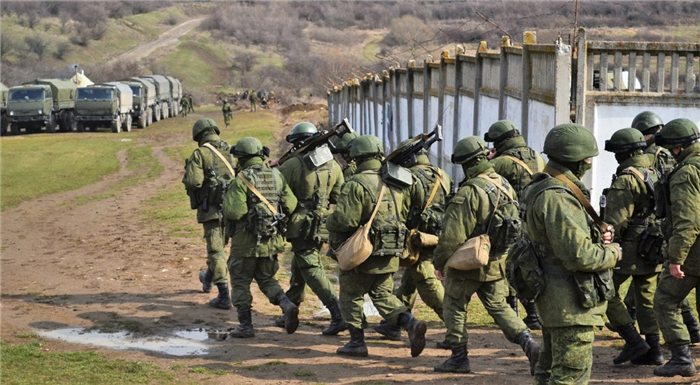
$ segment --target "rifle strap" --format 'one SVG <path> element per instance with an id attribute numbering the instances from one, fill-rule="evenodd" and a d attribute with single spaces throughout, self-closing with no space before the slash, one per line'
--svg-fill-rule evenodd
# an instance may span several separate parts
<path id="1" fill-rule="evenodd" d="M 663 148 L 664 147 L 659 146 L 654 154 L 654 160 L 653 165 L 654 167 L 657 165 L 658 161 L 658 157 L 661 152 L 662 152 Z"/>
<path id="2" fill-rule="evenodd" d="M 268 208 L 273 214 L 273 215 L 277 215 L 278 213 L 276 209 L 274 207 L 249 181 L 244 177 L 242 173 L 239 173 L 238 176 L 244 183 Z"/>
<path id="3" fill-rule="evenodd" d="M 643 174 L 638 170 L 634 167 L 629 167 L 623 170 L 623 173 L 627 173 L 635 175 L 639 180 L 640 182 L 645 183 L 645 178 Z"/>
<path id="4" fill-rule="evenodd" d="M 528 167 L 526 163 L 525 163 L 521 160 L 515 157 L 508 155 L 504 155 L 504 157 L 511 160 L 525 169 L 525 170 L 531 177 L 533 174 L 532 170 Z"/>
<path id="5" fill-rule="evenodd" d="M 502 182 L 500 175 L 497 175 L 497 178 L 491 178 L 487 175 L 482 173 L 477 176 L 479 177 L 486 180 L 490 183 L 494 185 L 496 187 L 508 197 L 511 201 L 515 200 L 512 195 L 507 189 L 503 187 Z"/>
<path id="6" fill-rule="evenodd" d="M 589 201 L 578 187 L 564 175 L 558 171 L 554 169 L 547 165 L 543 171 L 551 175 L 562 182 L 571 190 L 587 212 L 591 217 L 597 226 L 603 231 L 608 231 L 609 224 L 603 222 L 591 205 Z"/>
<path id="7" fill-rule="evenodd" d="M 377 214 L 382 200 L 386 189 L 386 185 L 382 184 L 382 185 L 378 199 L 375 207 L 366 225 L 367 231 L 369 231 L 369 229 L 375 218 L 376 214 Z"/>
<path id="8" fill-rule="evenodd" d="M 223 161 L 226 166 L 232 175 L 232 177 L 233 177 L 237 176 L 233 168 L 229 162 L 214 146 L 209 143 L 205 143 L 203 146 L 208 148 Z"/>

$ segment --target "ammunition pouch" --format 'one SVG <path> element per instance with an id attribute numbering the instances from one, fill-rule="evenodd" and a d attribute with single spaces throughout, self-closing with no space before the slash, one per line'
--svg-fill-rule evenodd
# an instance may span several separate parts
<path id="1" fill-rule="evenodd" d="M 655 266 L 664 262 L 663 251 L 664 238 L 660 227 L 652 225 L 652 226 L 647 227 L 641 235 L 637 249 L 638 254 L 647 264 Z"/>
<path id="2" fill-rule="evenodd" d="M 578 296 L 579 304 L 582 308 L 587 309 L 593 308 L 603 301 L 607 301 L 613 298 L 615 293 L 612 277 L 612 270 L 605 270 L 607 271 L 592 273 L 572 273 L 574 287 Z"/>
<path id="3" fill-rule="evenodd" d="M 532 243 L 526 238 L 518 238 L 513 246 L 508 252 L 507 259 L 510 263 L 505 264 L 510 267 L 507 276 L 508 280 L 511 286 L 516 289 L 518 297 L 528 301 L 534 301 L 543 293 L 546 286 L 546 281 L 540 258 L 534 248 Z"/>

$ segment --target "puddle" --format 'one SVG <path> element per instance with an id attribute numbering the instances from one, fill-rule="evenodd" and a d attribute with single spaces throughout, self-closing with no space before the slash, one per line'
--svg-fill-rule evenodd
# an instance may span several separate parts
<path id="1" fill-rule="evenodd" d="M 84 344 L 121 350 L 135 349 L 175 356 L 195 356 L 208 354 L 209 346 L 201 342 L 210 339 L 210 334 L 206 331 L 175 331 L 175 337 L 160 337 L 156 336 L 140 337 L 134 337 L 127 332 L 105 333 L 91 330 L 87 331 L 82 328 L 66 328 L 62 329 L 39 331 L 38 334 L 44 337 L 74 343 Z"/>

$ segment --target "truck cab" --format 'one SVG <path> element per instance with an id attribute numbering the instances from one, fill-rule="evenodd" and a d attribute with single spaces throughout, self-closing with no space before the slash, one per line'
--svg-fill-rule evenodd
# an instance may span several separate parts
<path id="1" fill-rule="evenodd" d="M 52 112 L 53 106 L 53 97 L 51 88 L 46 85 L 23 85 L 10 88 L 8 92 L 7 110 L 8 120 L 11 126 L 11 130 L 13 134 L 19 134 L 22 127 L 29 133 L 39 132 L 43 126 L 47 126 L 47 131 L 51 132 L 55 131 L 56 125 Z"/>
<path id="2" fill-rule="evenodd" d="M 90 131 L 99 128 L 111 128 L 112 132 L 131 131 L 133 95 L 130 87 L 123 84 L 106 83 L 92 85 L 85 87 L 79 87 L 77 90 L 76 107 L 76 119 L 78 123 L 77 131 Z"/>

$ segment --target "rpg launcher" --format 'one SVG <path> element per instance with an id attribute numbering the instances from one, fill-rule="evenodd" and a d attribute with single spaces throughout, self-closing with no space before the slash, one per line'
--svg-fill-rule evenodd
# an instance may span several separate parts
<path id="1" fill-rule="evenodd" d="M 382 179 L 386 182 L 401 188 L 405 188 L 409 186 L 413 183 L 413 178 L 411 172 L 406 168 L 416 162 L 416 155 L 423 150 L 427 150 L 435 141 L 442 141 L 442 128 L 438 123 L 432 132 L 419 134 L 415 137 L 406 145 L 395 150 L 384 158 L 382 169 Z"/>
<path id="2" fill-rule="evenodd" d="M 301 142 L 296 144 L 278 160 L 277 165 L 281 165 L 288 160 L 300 154 L 316 149 L 316 148 L 327 144 L 332 146 L 330 139 L 335 136 L 341 137 L 347 133 L 354 131 L 346 117 L 341 122 L 329 130 L 320 131 Z"/>

